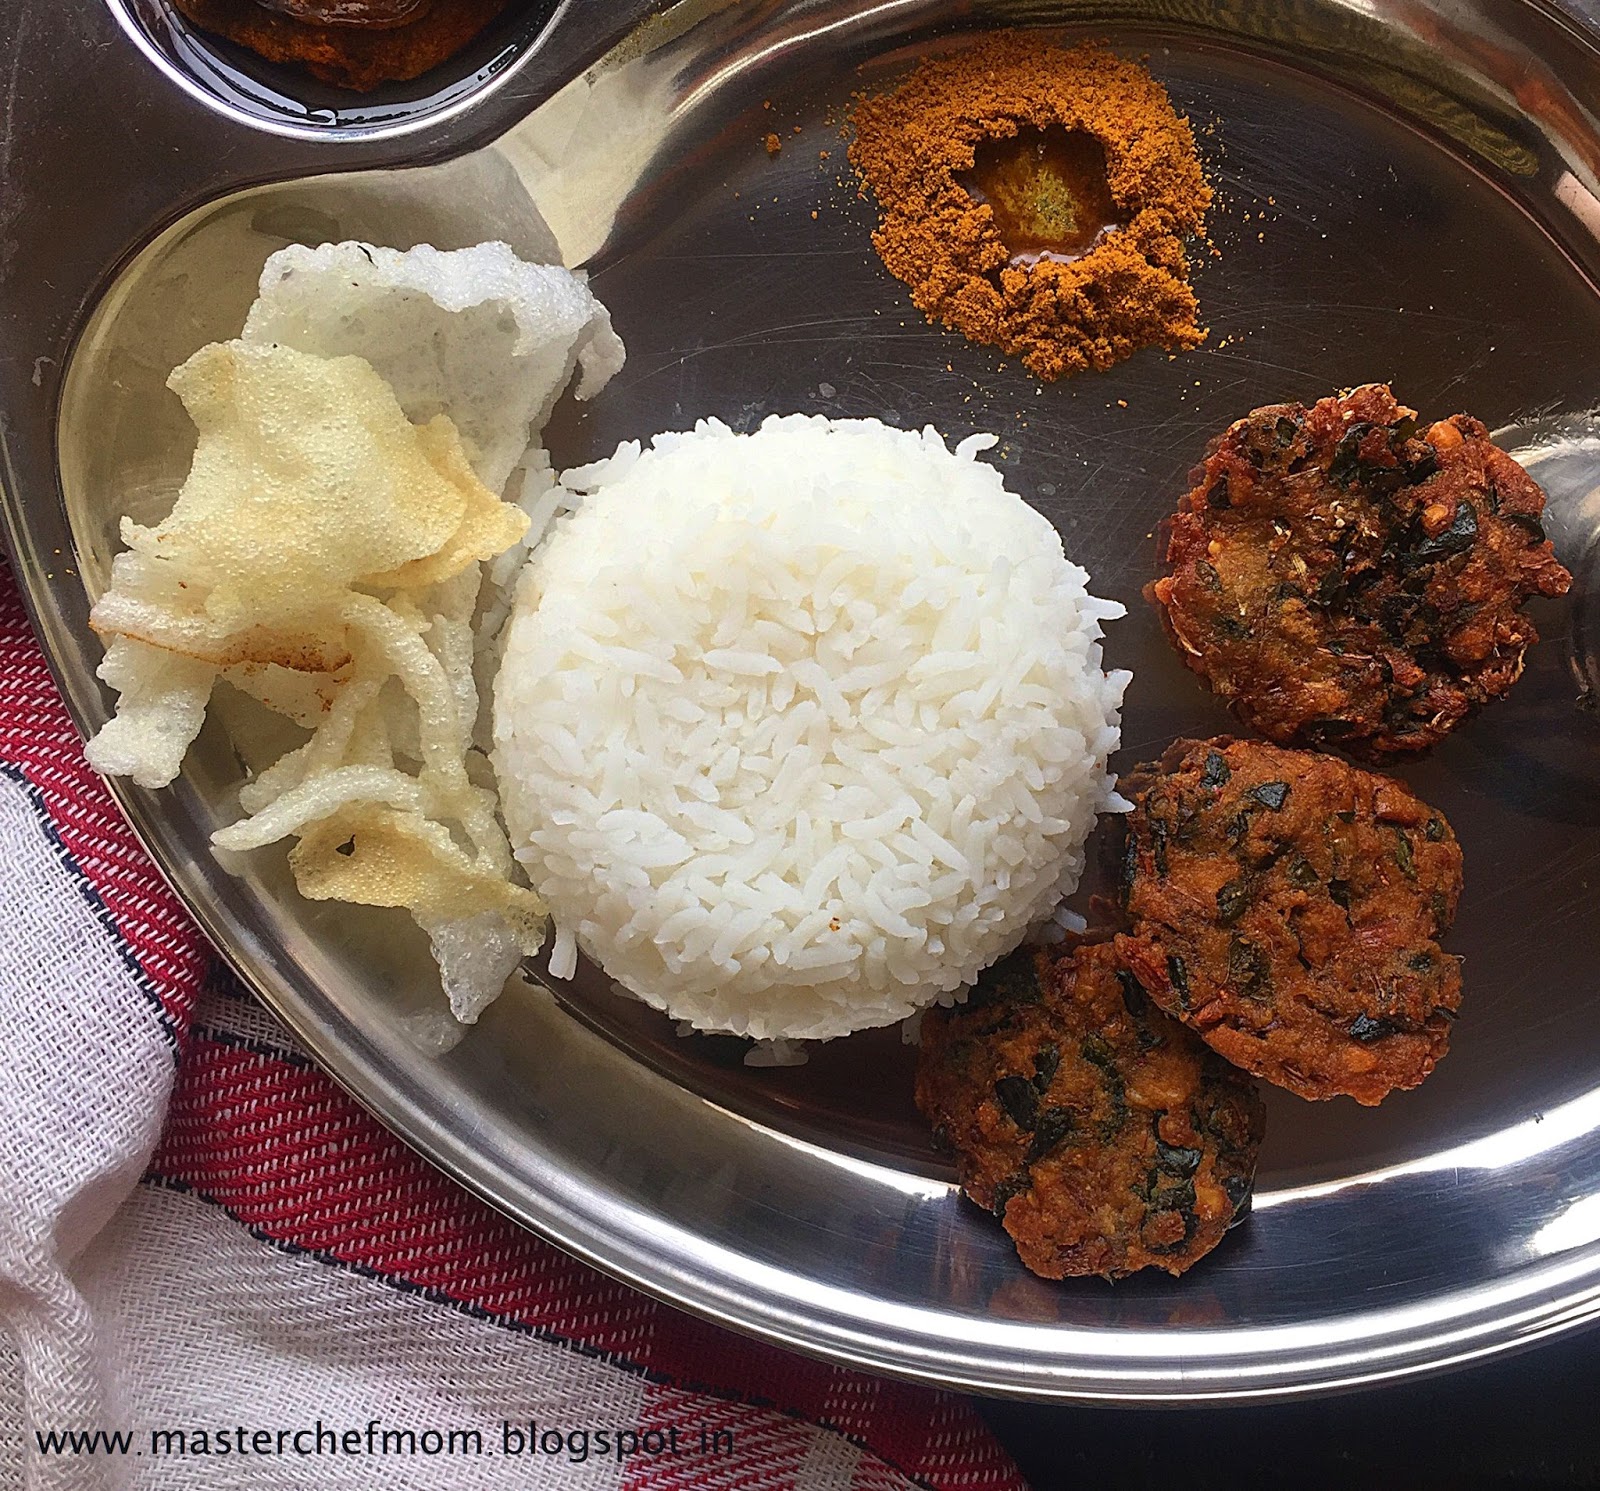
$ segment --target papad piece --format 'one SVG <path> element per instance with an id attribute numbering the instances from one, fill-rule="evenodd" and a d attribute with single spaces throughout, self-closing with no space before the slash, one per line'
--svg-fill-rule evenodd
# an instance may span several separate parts
<path id="1" fill-rule="evenodd" d="M 192 468 L 171 514 L 150 528 L 124 521 L 125 544 L 90 621 L 109 642 L 102 674 L 121 693 L 118 714 L 88 747 L 95 765 L 157 787 L 174 778 L 219 675 L 309 733 L 239 786 L 244 818 L 212 835 L 218 850 L 247 852 L 292 836 L 291 865 L 304 896 L 406 909 L 428 935 L 455 1018 L 470 1023 L 544 937 L 546 910 L 519 875 L 499 820 L 491 766 L 473 742 L 480 723 L 481 632 L 474 625 L 486 562 L 500 587 L 565 499 L 536 440 L 548 411 L 579 367 L 581 398 L 595 392 L 623 362 L 605 307 L 565 268 L 522 264 L 503 243 L 450 253 L 341 244 L 275 254 L 242 339 L 202 349 L 170 379 L 200 431 Z"/>
<path id="2" fill-rule="evenodd" d="M 237 341 L 203 347 L 168 379 L 198 427 L 199 439 L 189 476 L 169 517 L 152 530 L 125 521 L 122 535 L 131 550 L 179 566 L 206 589 L 204 611 L 224 625 L 268 624 L 303 615 L 367 578 L 439 553 L 457 531 L 479 484 L 453 456 L 444 426 L 420 431 L 407 418 L 386 382 L 360 357 L 322 358 L 279 346 L 253 346 Z"/>
<path id="3" fill-rule="evenodd" d="M 131 637 L 115 636 L 108 647 L 96 674 L 120 694 L 117 713 L 86 746 L 86 757 L 93 768 L 106 775 L 128 775 L 140 786 L 151 788 L 166 786 L 178 775 L 184 755 L 201 728 L 217 670 L 212 665 L 152 647 Z"/>
<path id="4" fill-rule="evenodd" d="M 222 677 L 240 691 L 256 699 L 273 712 L 286 717 L 305 729 L 315 729 L 324 719 L 341 690 L 342 682 L 336 676 L 288 669 L 274 663 L 245 662 L 224 670 Z"/>
<path id="5" fill-rule="evenodd" d="M 466 494 L 466 504 L 456 529 L 437 552 L 409 561 L 387 574 L 369 576 L 364 583 L 379 588 L 419 588 L 442 584 L 515 547 L 528 531 L 531 520 L 518 507 L 502 500 L 474 475 L 456 430 L 447 416 L 439 415 L 417 431 L 420 444 L 434 468 Z M 480 581 L 474 572 L 473 597 Z"/>
<path id="6" fill-rule="evenodd" d="M 456 845 L 445 827 L 418 814 L 365 803 L 350 805 L 308 826 L 289 856 L 301 893 L 310 899 L 333 899 L 373 906 L 406 908 L 453 921 L 494 910 L 519 930 L 531 953 L 542 946 L 545 910 L 534 892 L 482 869 Z"/>
<path id="7" fill-rule="evenodd" d="M 111 586 L 91 610 L 91 626 L 110 641 L 100 675 L 121 694 L 117 715 L 88 746 L 92 765 L 154 787 L 170 784 L 201 725 L 211 686 L 220 670 L 299 723 L 314 726 L 352 657 L 342 606 L 355 585 L 426 588 L 471 570 L 516 543 L 528 525 L 526 515 L 499 500 L 473 476 L 453 426 L 442 416 L 420 430 L 408 421 L 384 381 L 359 357 L 324 359 L 277 346 L 251 347 L 237 341 L 202 348 L 170 378 L 200 432 L 192 467 L 171 513 L 153 528 L 123 522 L 124 551 L 113 561 Z M 322 682 L 292 691 L 281 681 L 285 673 L 311 674 Z"/>
<path id="8" fill-rule="evenodd" d="M 607 311 L 580 276 L 561 266 L 525 263 L 500 241 L 448 252 L 423 244 L 405 252 L 356 241 L 309 248 L 295 244 L 272 254 L 262 272 L 259 296 L 241 334 L 251 344 L 277 343 L 324 356 L 361 355 L 389 382 L 410 420 L 421 425 L 443 412 L 459 429 L 479 479 L 500 494 L 577 368 L 577 398 L 591 398 L 623 364 L 625 354 Z"/>
<path id="9" fill-rule="evenodd" d="M 479 710 L 470 620 L 480 573 L 476 563 L 470 570 L 427 588 L 395 591 L 387 600 L 357 592 L 347 595 L 341 614 L 352 646 L 352 669 L 309 739 L 240 787 L 240 802 L 250 816 L 212 835 L 218 849 L 248 852 L 291 836 L 300 840 L 289 856 L 298 887 L 306 897 L 406 909 L 427 933 L 453 1015 L 468 1023 L 497 995 L 521 958 L 539 949 L 546 911 L 536 894 L 513 881 L 514 863 L 497 817 L 494 792 L 482 784 L 488 765 L 470 743 Z"/>
<path id="10" fill-rule="evenodd" d="M 453 1015 L 470 1024 L 501 989 L 522 958 L 537 953 L 543 941 L 547 910 L 535 893 L 481 867 L 463 853 L 444 827 L 417 814 L 368 804 L 351 805 L 309 827 L 288 857 L 301 894 L 311 899 L 407 909 L 428 935 Z"/>

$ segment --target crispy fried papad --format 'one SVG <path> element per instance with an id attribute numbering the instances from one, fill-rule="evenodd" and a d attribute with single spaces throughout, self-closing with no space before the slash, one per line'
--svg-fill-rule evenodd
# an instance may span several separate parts
<path id="1" fill-rule="evenodd" d="M 97 769 L 158 787 L 176 776 L 219 676 L 304 728 L 310 737 L 240 789 L 248 819 L 217 834 L 218 847 L 244 850 L 296 835 L 291 864 L 305 896 L 407 908 L 429 934 L 454 1014 L 471 1021 L 543 936 L 544 906 L 520 883 L 499 825 L 491 768 L 473 740 L 487 728 L 479 692 L 494 668 L 494 639 L 517 567 L 563 504 L 538 438 L 552 406 L 576 374 L 578 398 L 591 397 L 622 365 L 625 354 L 605 310 L 578 273 L 521 260 L 503 242 L 450 251 L 344 243 L 285 248 L 268 259 L 241 340 L 201 350 L 171 380 L 200 431 L 191 472 L 168 519 L 148 530 L 126 522 L 110 586 L 91 614 L 108 647 L 100 675 L 119 692 L 117 715 L 88 746 Z"/>
<path id="2" fill-rule="evenodd" d="M 1347 1095 L 1368 1106 L 1422 1081 L 1445 1053 L 1461 995 L 1460 960 L 1442 951 L 1437 940 L 1451 925 L 1462 886 L 1462 854 L 1447 821 L 1398 782 L 1326 755 L 1225 738 L 1175 743 L 1156 768 L 1142 768 L 1122 784 L 1136 805 L 1126 824 L 1125 896 L 1133 931 L 1115 939 L 1119 954 L 1144 991 L 1229 1061 L 1309 1100 Z"/>
<path id="3" fill-rule="evenodd" d="M 1252 728 L 1278 743 L 1330 744 L 1373 761 L 1430 747 L 1479 707 L 1510 689 L 1539 633 L 1522 608 L 1531 597 L 1564 595 L 1571 582 L 1540 526 L 1545 494 L 1474 418 L 1460 414 L 1425 428 L 1379 384 L 1313 405 L 1287 404 L 1258 409 L 1212 442 L 1173 521 L 1166 556 L 1171 573 L 1151 587 L 1169 635 L 1187 664 Z"/>
<path id="4" fill-rule="evenodd" d="M 1000 1216 L 1026 1267 L 1047 1278 L 1098 1274 L 1111 1280 L 1151 1266 L 1179 1275 L 1213 1249 L 1248 1204 L 1266 1116 L 1255 1085 L 1152 1005 L 1122 965 L 1110 941 L 1070 949 L 1023 949 L 985 973 L 965 1005 L 929 1011 L 923 1021 L 916 1098 L 940 1145 L 954 1154 L 967 1196 Z"/>
<path id="5" fill-rule="evenodd" d="M 312 246 L 290 245 L 268 257 L 241 338 L 251 344 L 276 343 L 321 356 L 360 355 L 389 384 L 408 419 L 421 425 L 444 413 L 457 428 L 477 476 L 491 491 L 509 496 L 507 481 L 576 373 L 575 398 L 589 400 L 624 363 L 625 353 L 606 308 L 591 292 L 583 275 L 559 265 L 525 263 L 502 241 L 444 252 L 424 244 L 403 252 L 380 245 L 349 241 Z"/>
<path id="6" fill-rule="evenodd" d="M 489 564 L 477 622 L 479 688 L 486 691 L 496 664 L 495 644 L 510 606 L 512 583 L 532 548 L 571 495 L 556 485 L 547 454 L 537 442 L 557 400 L 569 386 L 579 402 L 595 396 L 624 364 L 626 354 L 606 308 L 591 291 L 583 274 L 555 264 L 526 263 L 501 241 L 444 252 L 424 243 L 406 251 L 348 240 L 311 247 L 292 244 L 267 258 L 241 340 L 255 344 L 277 343 L 320 356 L 359 355 L 389 384 L 409 420 L 421 426 L 443 413 L 454 423 L 476 476 L 492 491 L 519 505 L 531 518 L 526 536 Z"/>
<path id="7" fill-rule="evenodd" d="M 169 517 L 151 529 L 126 522 L 110 588 L 93 609 L 90 622 L 110 643 L 100 675 L 121 693 L 118 713 L 88 745 L 92 765 L 158 787 L 175 777 L 217 677 L 224 676 L 311 730 L 310 738 L 241 788 L 240 803 L 251 816 L 215 835 L 217 847 L 245 851 L 293 834 L 301 838 L 291 861 L 304 894 L 407 908 L 431 934 L 456 1015 L 470 1019 L 542 937 L 545 909 L 529 889 L 517 884 L 491 790 L 474 783 L 471 737 L 478 713 L 471 621 L 484 562 L 521 540 L 528 517 L 494 495 L 474 475 L 453 424 L 444 414 L 419 427 L 407 420 L 389 387 L 362 358 L 320 358 L 279 346 L 235 342 L 202 348 L 170 380 L 200 432 L 191 472 Z M 481 935 L 468 943 L 457 932 L 469 920 Z"/>
<path id="8" fill-rule="evenodd" d="M 111 644 L 101 677 L 130 697 L 130 704 L 89 745 L 90 761 L 101 771 L 130 774 L 144 787 L 164 786 L 176 776 L 216 675 L 228 668 L 250 677 L 267 665 L 302 674 L 340 676 L 352 663 L 351 639 L 341 611 L 354 587 L 424 565 L 431 577 L 444 572 L 435 556 L 448 549 L 465 568 L 463 547 L 493 554 L 517 540 L 525 521 L 484 491 L 467 468 L 447 419 L 418 430 L 407 421 L 388 388 L 363 360 L 313 358 L 284 348 L 227 343 L 204 347 L 169 379 L 200 433 L 191 469 L 170 515 L 153 529 L 123 520 L 125 550 L 114 560 L 110 587 L 93 608 L 90 624 Z M 168 714 L 186 726 L 154 729 L 147 701 L 165 699 Z"/>

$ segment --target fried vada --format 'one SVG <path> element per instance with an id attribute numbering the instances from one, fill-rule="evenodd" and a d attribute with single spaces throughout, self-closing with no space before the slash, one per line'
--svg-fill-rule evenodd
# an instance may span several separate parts
<path id="1" fill-rule="evenodd" d="M 930 1011 L 924 1018 L 916 1093 L 919 1108 L 934 1125 L 936 1144 L 954 1154 L 966 1195 L 1001 1218 L 1027 1268 L 1046 1278 L 1098 1275 L 1112 1280 L 1151 1267 L 1179 1275 L 1216 1247 L 1232 1222 L 1247 1210 L 1265 1115 L 1256 1087 L 1153 1005 L 1121 966 L 1110 941 L 1067 949 L 1023 949 L 986 972 L 965 1006 Z"/>
<path id="2" fill-rule="evenodd" d="M 1121 787 L 1136 803 L 1128 822 L 1124 877 L 1131 932 L 1116 937 L 1117 952 L 1147 995 L 1233 1064 L 1311 1100 L 1347 1095 L 1368 1106 L 1422 1081 L 1445 1053 L 1461 994 L 1460 964 L 1436 940 L 1451 926 L 1462 886 L 1462 854 L 1447 821 L 1398 782 L 1328 755 L 1224 738 L 1176 743 L 1157 766 L 1134 773 Z"/>
<path id="3" fill-rule="evenodd" d="M 1254 730 L 1280 744 L 1330 745 L 1371 762 L 1427 749 L 1515 682 L 1538 632 L 1523 608 L 1529 598 L 1564 595 L 1572 578 L 1555 557 L 1541 523 L 1546 497 L 1534 481 L 1471 416 L 1457 415 L 1424 429 L 1383 385 L 1367 385 L 1341 397 L 1257 409 L 1212 442 L 1173 518 L 1165 557 L 1170 571 L 1151 588 L 1167 631 L 1186 663 Z"/>

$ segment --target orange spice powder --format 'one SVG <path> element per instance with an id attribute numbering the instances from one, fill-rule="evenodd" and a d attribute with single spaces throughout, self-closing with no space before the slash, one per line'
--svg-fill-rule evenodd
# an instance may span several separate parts
<path id="1" fill-rule="evenodd" d="M 872 243 L 888 269 L 910 287 L 913 301 L 928 317 L 1015 357 L 1042 380 L 1112 366 L 1146 345 L 1185 350 L 1205 340 L 1183 240 L 1201 234 L 1212 195 L 1196 156 L 1192 130 L 1145 68 L 1093 43 L 1067 48 L 1008 31 L 949 56 L 926 61 L 895 91 L 857 104 L 850 159 L 877 198 L 883 216 Z"/>

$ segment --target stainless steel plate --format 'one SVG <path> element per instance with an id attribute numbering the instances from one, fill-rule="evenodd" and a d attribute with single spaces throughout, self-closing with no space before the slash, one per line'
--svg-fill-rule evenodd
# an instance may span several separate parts
<path id="1" fill-rule="evenodd" d="M 514 80 L 404 141 L 279 140 L 209 113 L 128 49 L 94 49 L 111 24 L 91 16 L 49 87 L 21 94 L 8 170 L 0 207 L 0 385 L 10 539 L 35 615 L 80 721 L 104 718 L 84 595 L 104 582 L 118 514 L 166 501 L 184 471 L 191 437 L 164 375 L 199 344 L 237 331 L 262 257 L 285 241 L 354 235 L 459 245 L 493 234 L 534 249 L 548 222 L 569 262 L 587 263 L 631 350 L 627 369 L 595 404 L 560 415 L 550 439 L 563 464 L 710 414 L 740 427 L 794 409 L 999 433 L 1007 481 L 1054 520 L 1102 592 L 1129 603 L 1106 653 L 1132 669 L 1123 764 L 1228 721 L 1167 648 L 1139 592 L 1156 567 L 1155 531 L 1208 435 L 1253 406 L 1381 377 L 1428 415 L 1467 409 L 1502 427 L 1551 487 L 1557 547 L 1579 578 L 1572 600 L 1540 611 L 1544 640 L 1516 691 L 1405 776 L 1458 827 L 1469 876 L 1453 947 L 1467 958 L 1467 998 L 1450 1057 L 1423 1088 L 1370 1111 L 1273 1095 L 1255 1216 L 1188 1278 L 1047 1284 L 1024 1273 L 1000 1230 L 957 1195 L 910 1105 L 910 1057 L 891 1032 L 835 1043 L 798 1070 L 747 1070 L 736 1042 L 675 1038 L 665 1020 L 609 994 L 590 971 L 570 987 L 508 994 L 448 1056 L 427 1057 L 409 1034 L 438 1004 L 424 946 L 386 918 L 298 901 L 273 853 L 223 872 L 205 842 L 231 803 L 253 724 L 239 707 L 220 709 L 179 788 L 157 796 L 118 788 L 129 815 L 215 941 L 343 1083 L 439 1165 L 531 1226 L 642 1287 L 734 1326 L 829 1357 L 975 1389 L 1042 1397 L 1174 1400 L 1282 1395 L 1414 1372 L 1513 1346 L 1600 1313 L 1600 726 L 1581 702 L 1600 681 L 1600 467 L 1589 414 L 1600 402 L 1600 34 L 1578 15 L 1527 0 L 1019 0 L 685 1 L 574 77 L 601 38 L 572 6 Z M 853 91 L 980 27 L 1015 22 L 1105 36 L 1143 56 L 1195 122 L 1221 200 L 1197 281 L 1213 337 L 1186 357 L 1144 353 L 1113 372 L 1046 387 L 921 320 L 868 248 L 873 212 L 845 173 L 840 128 Z M 111 107 L 93 119 L 70 107 L 85 66 Z"/>

